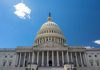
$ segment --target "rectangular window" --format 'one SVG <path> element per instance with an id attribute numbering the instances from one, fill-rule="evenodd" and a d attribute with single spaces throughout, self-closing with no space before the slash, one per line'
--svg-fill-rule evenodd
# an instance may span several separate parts
<path id="1" fill-rule="evenodd" d="M 99 65 L 99 61 L 96 61 L 97 65 L 98 67 Z"/>
<path id="2" fill-rule="evenodd" d="M 9 62 L 9 66 L 11 66 L 12 62 Z"/>
<path id="3" fill-rule="evenodd" d="M 93 66 L 93 62 L 91 62 L 91 66 Z"/>
<path id="4" fill-rule="evenodd" d="M 3 66 L 7 65 L 6 64 L 6 62 L 3 62 Z"/>

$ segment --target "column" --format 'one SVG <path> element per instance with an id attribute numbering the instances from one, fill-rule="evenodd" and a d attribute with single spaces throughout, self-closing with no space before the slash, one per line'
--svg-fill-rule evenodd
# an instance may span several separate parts
<path id="1" fill-rule="evenodd" d="M 29 54 L 28 63 L 32 62 L 30 60 L 30 51 Z"/>
<path id="2" fill-rule="evenodd" d="M 37 53 L 37 66 L 39 62 L 39 50 Z"/>
<path id="3" fill-rule="evenodd" d="M 67 50 L 67 63 L 69 63 L 69 55 Z"/>
<path id="4" fill-rule="evenodd" d="M 80 53 L 81 64 L 83 68 L 83 64 L 81 52 Z"/>
<path id="5" fill-rule="evenodd" d="M 45 40 L 46 43 L 46 38 L 44 38 Z"/>
<path id="6" fill-rule="evenodd" d="M 42 66 L 44 66 L 44 51 L 42 51 Z"/>
<path id="7" fill-rule="evenodd" d="M 73 52 L 70 52 L 71 58 L 71 62 L 73 62 L 72 53 Z"/>
<path id="8" fill-rule="evenodd" d="M 32 55 L 32 63 L 34 63 L 35 58 L 35 54 L 33 50 Z"/>
<path id="9" fill-rule="evenodd" d="M 54 43 L 56 39 L 55 38 L 54 36 Z"/>
<path id="10" fill-rule="evenodd" d="M 57 66 L 59 66 L 59 52 L 57 50 Z"/>
<path id="11" fill-rule="evenodd" d="M 25 68 L 25 64 L 26 56 L 26 51 L 24 54 L 24 57 L 23 62 L 24 60 L 23 65 Z"/>
<path id="12" fill-rule="evenodd" d="M 52 38 L 51 36 L 51 40 L 52 42 Z"/>
<path id="13" fill-rule="evenodd" d="M 21 60 L 21 52 L 20 55 L 18 64 L 20 65 L 18 65 L 20 68 Z"/>
<path id="14" fill-rule="evenodd" d="M 40 38 L 39 40 L 39 45 L 40 43 Z"/>
<path id="15" fill-rule="evenodd" d="M 84 60 L 84 63 L 87 67 L 87 64 L 86 53 L 84 52 L 83 56 Z"/>
<path id="16" fill-rule="evenodd" d="M 48 62 L 49 60 L 49 51 L 47 51 L 47 66 L 49 66 Z"/>
<path id="17" fill-rule="evenodd" d="M 77 67 L 79 67 L 77 57 L 77 53 L 75 51 L 76 63 Z"/>
<path id="18" fill-rule="evenodd" d="M 52 51 L 52 66 L 54 66 L 54 51 Z"/>
<path id="19" fill-rule="evenodd" d="M 62 65 L 64 65 L 64 54 L 62 50 Z"/>
<path id="20" fill-rule="evenodd" d="M 16 63 L 15 61 L 17 67 L 19 59 L 19 54 L 17 52 L 16 55 Z"/>

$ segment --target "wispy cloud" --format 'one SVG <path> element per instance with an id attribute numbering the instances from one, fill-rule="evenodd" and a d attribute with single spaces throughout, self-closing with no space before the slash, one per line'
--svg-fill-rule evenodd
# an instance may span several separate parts
<path id="1" fill-rule="evenodd" d="M 100 45 L 100 40 L 96 40 L 93 42 Z"/>
<path id="2" fill-rule="evenodd" d="M 86 49 L 90 49 L 95 48 L 90 46 L 85 46 Z"/>
<path id="3" fill-rule="evenodd" d="M 30 20 L 30 17 L 31 9 L 28 7 L 23 3 L 19 3 L 15 5 L 14 6 L 15 9 L 14 14 L 17 15 L 19 18 L 24 19 L 29 18 Z"/>

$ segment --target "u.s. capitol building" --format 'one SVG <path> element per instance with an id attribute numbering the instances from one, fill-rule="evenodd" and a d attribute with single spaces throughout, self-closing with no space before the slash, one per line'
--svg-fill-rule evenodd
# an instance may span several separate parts
<path id="1" fill-rule="evenodd" d="M 100 70 L 100 48 L 92 48 L 88 49 L 84 47 L 86 46 L 75 46 L 77 47 L 70 46 L 66 44 L 66 40 L 61 30 L 58 25 L 54 22 L 53 22 L 50 13 L 47 22 L 43 24 L 38 33 L 35 39 L 34 45 L 30 46 L 31 47 L 19 46 L 14 49 L 9 49 L 11 48 L 5 49 L 0 49 L 0 70 Z"/>

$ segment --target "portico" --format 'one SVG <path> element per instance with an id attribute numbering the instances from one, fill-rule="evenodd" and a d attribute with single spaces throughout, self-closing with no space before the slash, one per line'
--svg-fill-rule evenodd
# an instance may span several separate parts
<path id="1" fill-rule="evenodd" d="M 83 58 L 84 56 L 84 52 L 79 51 L 81 52 L 77 51 L 79 52 L 75 51 L 77 52 L 72 51 L 74 52 L 67 50 L 49 50 L 45 49 L 47 50 L 39 49 L 39 51 L 37 47 L 36 49 L 31 52 L 18 52 L 18 58 L 17 65 L 20 67 L 21 66 L 25 67 L 25 64 L 27 68 L 27 63 L 31 61 L 33 63 L 31 64 L 36 64 L 41 67 L 45 67 L 45 66 L 49 67 L 50 66 L 55 67 L 55 66 L 59 67 L 60 65 L 60 67 L 65 65 L 63 64 L 67 64 L 71 62 L 77 67 L 79 67 L 81 64 L 81 67 L 83 67 L 85 62 L 84 62 Z M 23 63 L 22 61 L 23 58 Z"/>

